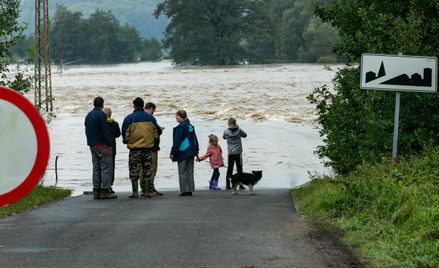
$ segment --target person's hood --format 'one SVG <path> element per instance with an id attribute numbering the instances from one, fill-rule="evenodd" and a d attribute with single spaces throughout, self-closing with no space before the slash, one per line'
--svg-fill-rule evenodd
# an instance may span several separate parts
<path id="1" fill-rule="evenodd" d="M 107 122 L 109 123 L 113 123 L 114 121 L 114 119 L 112 118 L 107 118 Z"/>
<path id="2" fill-rule="evenodd" d="M 184 121 L 181 121 L 177 127 L 181 127 L 190 132 L 193 132 L 194 131 L 194 127 L 186 120 L 182 120 Z"/>
<path id="3" fill-rule="evenodd" d="M 237 131 L 238 129 L 238 127 L 237 126 L 233 126 L 228 128 L 233 132 Z"/>

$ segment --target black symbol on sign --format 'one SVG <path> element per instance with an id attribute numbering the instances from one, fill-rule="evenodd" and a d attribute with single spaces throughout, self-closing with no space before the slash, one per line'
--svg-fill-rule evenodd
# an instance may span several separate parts
<path id="1" fill-rule="evenodd" d="M 379 84 L 393 85 L 412 86 L 416 86 L 431 87 L 432 83 L 432 68 L 424 68 L 424 72 L 423 76 L 424 78 L 422 79 L 421 75 L 417 73 L 412 74 L 410 78 L 407 74 L 402 74 L 393 78 Z M 377 76 L 374 72 L 370 71 L 366 73 L 366 83 L 370 82 L 374 80 L 382 77 L 386 75 L 384 65 L 382 61 L 379 71 Z"/>

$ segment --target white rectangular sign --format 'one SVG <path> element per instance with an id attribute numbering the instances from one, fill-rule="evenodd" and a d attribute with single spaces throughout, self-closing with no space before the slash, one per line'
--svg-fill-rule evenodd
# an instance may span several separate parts
<path id="1" fill-rule="evenodd" d="M 420 92 L 435 93 L 437 90 L 437 58 L 433 57 L 404 56 L 392 55 L 366 54 L 362 54 L 361 63 L 361 67 L 360 88 L 365 89 L 385 90 L 396 91 Z"/>

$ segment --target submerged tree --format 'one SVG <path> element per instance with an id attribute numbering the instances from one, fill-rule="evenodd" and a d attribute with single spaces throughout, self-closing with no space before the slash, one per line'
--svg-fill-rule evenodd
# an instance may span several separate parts
<path id="1" fill-rule="evenodd" d="M 159 42 L 158 44 L 153 39 L 150 46 L 145 46 L 150 40 L 141 38 L 139 32 L 132 26 L 127 23 L 120 27 L 120 23 L 110 11 L 103 11 L 98 9 L 86 19 L 82 19 L 82 12 L 72 12 L 66 7 L 57 4 L 57 8 L 51 24 L 51 39 L 52 59 L 56 61 L 75 61 L 83 59 L 87 59 L 91 61 L 108 62 L 129 62 L 143 60 L 160 59 L 162 55 Z M 145 57 L 146 54 L 152 55 L 152 58 Z M 157 44 L 159 48 L 157 53 Z M 147 51 L 150 49 L 154 51 Z"/>
<path id="2" fill-rule="evenodd" d="M 349 65 L 338 71 L 334 79 L 335 93 L 325 86 L 316 89 L 308 99 L 317 105 L 318 121 L 323 127 L 320 133 L 324 138 L 324 145 L 318 147 L 316 153 L 323 159 L 328 159 L 326 165 L 332 167 L 336 173 L 345 174 L 355 169 L 355 167 L 363 162 L 374 163 L 380 162 L 383 157 L 392 156 L 393 127 L 395 96 L 395 92 L 366 90 L 360 89 L 360 66 L 351 64 L 360 61 L 362 53 L 389 54 L 397 54 L 401 52 L 405 55 L 432 56 L 439 57 L 439 21 L 438 16 L 439 6 L 437 1 L 429 0 L 405 1 L 397 0 L 375 0 L 361 1 L 335 0 L 327 7 L 316 7 L 316 14 L 327 22 L 338 28 L 341 41 L 335 46 L 334 51 L 346 56 Z M 439 95 L 435 94 L 403 92 L 401 96 L 401 103 L 398 146 L 398 154 L 402 155 L 421 151 L 425 142 L 430 142 L 434 145 L 439 145 L 439 113 L 437 106 Z"/>
<path id="3" fill-rule="evenodd" d="M 219 0 L 213 1 L 191 0 L 182 1 L 174 0 L 166 0 L 158 5 L 154 13 L 157 19 L 162 14 L 171 19 L 166 29 L 163 43 L 164 49 L 170 49 L 170 55 L 177 64 L 187 61 L 204 65 L 214 65 L 237 64 L 246 61 L 252 62 L 258 58 L 255 54 L 245 50 L 241 44 L 242 41 L 253 39 L 270 41 L 276 37 L 276 17 L 265 1 L 259 0 Z"/>
<path id="4" fill-rule="evenodd" d="M 51 56 L 53 60 L 58 61 L 62 59 L 66 62 L 81 59 L 84 55 L 84 51 L 89 48 L 87 46 L 88 44 L 83 41 L 87 39 L 85 34 L 86 28 L 85 22 L 82 18 L 82 12 L 72 12 L 66 7 L 59 5 L 58 4 L 52 22 L 52 26 L 50 30 L 51 42 Z"/>

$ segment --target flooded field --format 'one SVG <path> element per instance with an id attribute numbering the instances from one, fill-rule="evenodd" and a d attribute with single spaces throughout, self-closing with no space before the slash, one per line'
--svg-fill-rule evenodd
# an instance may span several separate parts
<path id="1" fill-rule="evenodd" d="M 58 155 L 58 186 L 73 189 L 75 196 L 85 190 L 91 190 L 91 155 L 86 143 L 84 124 L 84 119 L 87 113 L 92 110 L 94 97 L 101 96 L 105 99 L 105 106 L 113 109 L 113 117 L 121 125 L 125 116 L 132 112 L 132 101 L 137 97 L 143 98 L 145 102 L 154 102 L 157 107 L 155 116 L 160 126 L 165 127 L 161 140 L 158 171 L 156 179 L 156 188 L 162 190 L 178 188 L 177 165 L 168 158 L 172 142 L 172 130 L 177 124 L 174 117 L 176 110 L 185 109 L 196 131 L 200 144 L 200 155 L 205 154 L 208 144 L 208 135 L 212 133 L 220 137 L 227 126 L 227 118 L 235 116 L 240 127 L 246 131 L 248 136 L 243 142 L 244 171 L 263 170 L 263 178 L 257 187 L 290 188 L 309 181 L 308 172 L 330 173 L 313 153 L 316 147 L 322 143 L 315 124 L 316 114 L 313 106 L 305 99 L 315 87 L 325 84 L 330 85 L 335 72 L 325 70 L 323 65 L 313 64 L 285 64 L 219 67 L 174 67 L 169 60 L 153 63 L 122 64 L 107 66 L 71 66 L 62 73 L 53 73 L 52 82 L 55 118 L 47 126 L 50 134 L 51 150 L 49 162 L 44 180 L 44 185 L 52 185 L 56 184 L 55 160 Z M 122 141 L 118 139 L 116 161 L 116 179 L 114 187 L 116 191 L 130 191 L 130 184 L 128 176 L 128 151 Z M 208 161 L 195 164 L 195 177 L 196 189 L 207 189 L 212 170 Z M 226 169 L 222 167 L 219 186 L 224 188 Z M 220 138 L 220 143 L 226 160 L 226 142 Z M 33 91 L 25 96 L 33 102 Z"/>

